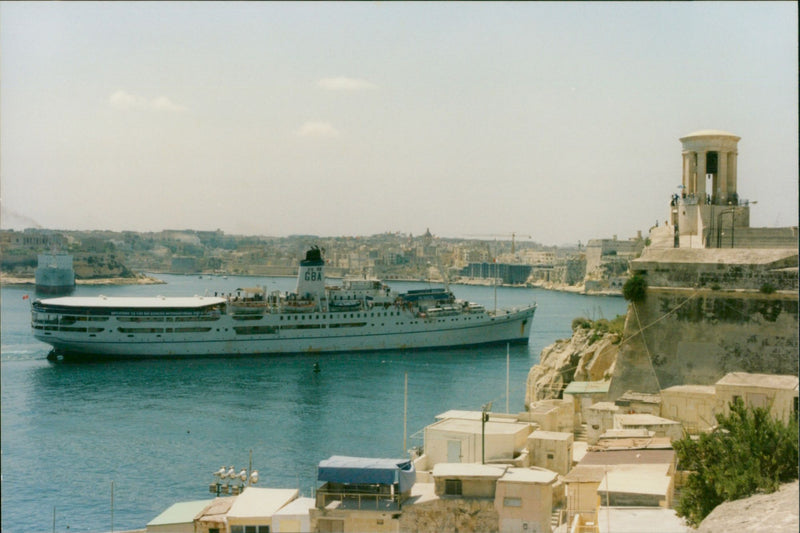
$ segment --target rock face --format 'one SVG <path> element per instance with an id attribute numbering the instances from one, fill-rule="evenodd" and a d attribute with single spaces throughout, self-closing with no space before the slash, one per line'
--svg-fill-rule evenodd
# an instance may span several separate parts
<path id="1" fill-rule="evenodd" d="M 452 498 L 439 500 L 436 505 L 416 505 L 404 508 L 400 523 L 400 530 L 405 532 L 416 533 L 465 532 L 499 531 L 499 518 L 493 500 Z"/>
<path id="2" fill-rule="evenodd" d="M 783 485 L 777 492 L 770 494 L 759 494 L 743 499 L 724 503 L 718 506 L 705 518 L 697 529 L 698 533 L 724 533 L 738 531 L 753 533 L 795 533 L 800 530 L 800 522 L 798 481 Z"/>
<path id="3" fill-rule="evenodd" d="M 539 364 L 532 367 L 528 375 L 525 401 L 527 406 L 538 400 L 560 398 L 562 390 L 572 381 L 598 381 L 608 379 L 613 373 L 619 348 L 620 336 L 614 333 L 602 333 L 595 329 L 578 326 L 573 332 L 573 336 L 569 339 L 556 341 L 541 352 Z"/>

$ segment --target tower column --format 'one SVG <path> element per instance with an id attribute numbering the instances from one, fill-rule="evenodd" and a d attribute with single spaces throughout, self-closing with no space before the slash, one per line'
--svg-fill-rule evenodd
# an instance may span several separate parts
<path id="1" fill-rule="evenodd" d="M 720 203 L 723 205 L 728 203 L 729 195 L 728 185 L 729 185 L 727 164 L 728 156 L 728 152 L 719 151 L 718 154 L 718 181 L 720 185 L 721 193 Z"/>
<path id="2" fill-rule="evenodd" d="M 706 192 L 706 151 L 697 151 L 697 163 L 695 175 L 696 181 L 696 193 L 698 197 L 698 203 L 705 204 Z"/>
<path id="3" fill-rule="evenodd" d="M 730 162 L 729 175 L 730 179 L 729 186 L 729 192 L 732 194 L 736 194 L 738 200 L 737 183 L 737 156 L 738 154 L 735 150 L 730 153 Z"/>

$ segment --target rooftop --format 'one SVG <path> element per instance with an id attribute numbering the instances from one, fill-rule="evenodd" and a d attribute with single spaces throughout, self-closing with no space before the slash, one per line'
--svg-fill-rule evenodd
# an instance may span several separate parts
<path id="1" fill-rule="evenodd" d="M 625 450 L 588 451 L 580 462 L 578 466 L 596 466 L 617 465 L 626 464 L 630 465 L 653 464 L 670 464 L 674 462 L 675 458 L 675 451 L 672 449 L 633 449 Z"/>
<path id="2" fill-rule="evenodd" d="M 536 430 L 529 435 L 528 439 L 555 440 L 569 440 L 574 437 L 572 433 L 560 432 L 556 432 L 540 430 Z"/>
<path id="3" fill-rule="evenodd" d="M 439 477 L 463 478 L 467 477 L 474 478 L 491 478 L 498 479 L 504 475 L 508 467 L 496 465 L 485 465 L 474 463 L 439 463 L 434 466 L 432 474 L 434 478 Z"/>
<path id="4" fill-rule="evenodd" d="M 769 374 L 759 374 L 740 372 L 734 372 L 728 374 L 718 381 L 716 385 L 729 385 L 791 390 L 798 390 L 798 384 L 800 381 L 797 376 Z"/>
<path id="5" fill-rule="evenodd" d="M 506 482 L 529 483 L 549 484 L 555 482 L 558 477 L 558 473 L 543 468 L 532 467 L 528 468 L 509 468 L 499 481 Z"/>
<path id="6" fill-rule="evenodd" d="M 573 381 L 564 389 L 564 394 L 585 394 L 604 393 L 608 393 L 610 385 L 610 381 Z"/>
<path id="7" fill-rule="evenodd" d="M 293 500 L 298 496 L 298 489 L 280 489 L 247 487 L 237 498 L 228 512 L 228 519 L 245 518 L 271 518 L 273 514 Z"/>
<path id="8" fill-rule="evenodd" d="M 210 504 L 215 500 L 206 498 L 205 500 L 200 500 L 175 503 L 149 522 L 146 526 L 157 526 L 177 524 L 192 523 L 195 517 L 199 514 Z"/>
<path id="9" fill-rule="evenodd" d="M 665 392 L 671 392 L 691 394 L 700 394 L 713 396 L 716 392 L 715 385 L 675 385 L 662 390 L 662 394 Z"/>
<path id="10" fill-rule="evenodd" d="M 618 420 L 619 424 L 623 426 L 635 425 L 639 426 L 646 425 L 661 425 L 680 424 L 679 422 L 672 420 L 649 414 L 620 414 L 616 416 L 615 420 Z"/>

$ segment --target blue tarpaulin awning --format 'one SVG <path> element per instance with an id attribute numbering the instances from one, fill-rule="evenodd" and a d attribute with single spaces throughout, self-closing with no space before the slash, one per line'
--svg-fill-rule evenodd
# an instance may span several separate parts
<path id="1" fill-rule="evenodd" d="M 405 459 L 392 459 L 339 456 L 333 456 L 328 459 L 321 461 L 318 467 L 318 480 L 329 482 L 347 484 L 381 484 L 386 485 L 399 484 L 399 492 L 405 492 L 411 489 L 415 481 L 415 471 L 412 461 Z"/>

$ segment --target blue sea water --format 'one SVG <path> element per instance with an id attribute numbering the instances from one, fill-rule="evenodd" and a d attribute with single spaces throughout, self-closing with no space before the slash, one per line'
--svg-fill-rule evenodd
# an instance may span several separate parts
<path id="1" fill-rule="evenodd" d="M 408 375 L 407 448 L 423 444 L 418 433 L 440 413 L 450 409 L 477 410 L 490 400 L 496 413 L 506 411 L 506 347 L 223 359 L 155 360 L 53 365 L 45 359 L 50 347 L 35 340 L 30 333 L 30 287 L 2 287 L 1 362 L 2 385 L 1 421 L 2 455 L 2 532 L 86 531 L 95 532 L 141 528 L 174 502 L 212 498 L 207 489 L 220 466 L 247 467 L 251 449 L 253 466 L 260 474 L 259 487 L 296 488 L 309 497 L 316 488 L 316 464 L 332 455 L 404 457 L 404 379 Z M 611 318 L 626 311 L 625 300 L 502 286 L 496 290 L 498 307 L 518 306 L 536 301 L 538 305 L 528 346 L 510 346 L 510 412 L 524 410 L 525 378 L 543 348 L 557 339 L 569 337 L 573 317 Z M 75 295 L 193 295 L 266 284 L 268 289 L 292 290 L 294 278 L 203 277 L 159 275 L 166 285 L 78 287 Z M 492 287 L 452 286 L 456 296 L 494 307 L 495 293 Z M 423 283 L 393 282 L 394 289 L 422 288 Z M 313 373 L 314 363 L 320 363 L 321 372 Z"/>

